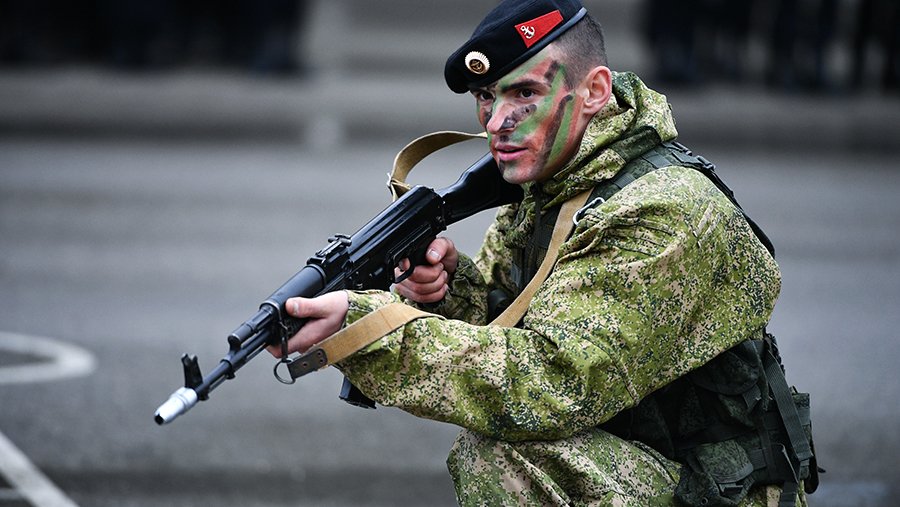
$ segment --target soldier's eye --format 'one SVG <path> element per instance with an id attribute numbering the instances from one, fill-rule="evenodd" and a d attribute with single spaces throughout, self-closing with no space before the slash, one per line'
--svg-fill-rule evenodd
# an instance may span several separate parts
<path id="1" fill-rule="evenodd" d="M 525 98 L 526 99 L 534 97 L 536 94 L 534 90 L 526 88 L 520 90 L 519 94 L 521 98 Z"/>
<path id="2" fill-rule="evenodd" d="M 486 90 L 472 90 L 472 94 L 478 102 L 490 102 L 494 100 L 494 95 L 490 92 Z"/>

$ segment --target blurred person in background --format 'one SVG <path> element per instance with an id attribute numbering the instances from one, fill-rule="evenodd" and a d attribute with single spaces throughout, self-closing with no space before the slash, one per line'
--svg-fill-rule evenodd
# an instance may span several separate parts
<path id="1" fill-rule="evenodd" d="M 245 60 L 247 68 L 256 73 L 265 74 L 291 74 L 306 70 L 306 66 L 299 61 L 298 54 L 299 45 L 298 34 L 299 22 L 305 14 L 306 2 L 298 0 L 240 0 L 241 11 L 248 15 L 245 19 L 247 32 L 245 39 L 249 50 Z"/>
<path id="2" fill-rule="evenodd" d="M 697 39 L 703 71 L 710 80 L 723 80 L 731 82 L 739 82 L 743 80 L 747 71 L 748 50 L 751 25 L 757 5 L 756 0 L 699 0 L 700 7 L 697 13 Z"/>
<path id="3" fill-rule="evenodd" d="M 0 0 L 0 63 L 19 65 L 37 64 L 46 65 L 85 61 L 95 55 L 102 40 L 102 28 L 96 15 L 97 9 L 93 3 L 66 2 L 61 0 Z"/>
<path id="4" fill-rule="evenodd" d="M 307 70 L 299 29 L 306 16 L 306 0 L 161 0 L 149 2 L 134 0 L 96 0 L 92 2 L 66 2 L 59 0 L 0 0 L 0 62 L 8 64 L 33 65 L 80 63 L 94 63 L 127 70 L 156 70 L 188 65 L 229 67 L 264 75 L 301 75 Z"/>
<path id="5" fill-rule="evenodd" d="M 696 33 L 697 12 L 702 0 L 686 0 L 679 2 L 668 0 L 648 0 L 644 5 L 642 17 L 644 21 L 644 35 L 652 54 L 653 63 L 655 67 L 655 78 L 664 83 L 671 85 L 696 85 L 700 80 L 700 64 L 697 52 Z"/>
<path id="6" fill-rule="evenodd" d="M 881 51 L 882 55 L 881 71 L 878 76 L 879 85 L 886 91 L 896 92 L 900 90 L 900 3 L 895 0 L 858 0 L 855 16 L 855 24 L 852 42 L 852 53 L 853 57 L 850 82 L 853 88 L 859 90 L 865 86 L 868 71 L 869 53 L 873 46 Z"/>
<path id="7" fill-rule="evenodd" d="M 149 2 L 141 0 L 98 0 L 98 15 L 107 35 L 107 42 L 103 56 L 108 63 L 115 67 L 125 69 L 139 69 L 154 68 L 163 63 L 164 58 L 174 58 L 176 55 L 163 55 L 159 53 L 159 45 L 167 34 L 167 23 L 173 19 L 176 2 L 169 0 L 157 0 Z"/>
<path id="8" fill-rule="evenodd" d="M 770 86 L 787 90 L 821 91 L 832 87 L 834 83 L 828 67 L 828 53 L 834 43 L 836 35 L 837 0 L 770 0 L 768 9 L 772 24 L 766 80 Z"/>
<path id="9" fill-rule="evenodd" d="M 837 37 L 838 0 L 691 0 L 687 3 L 662 0 L 647 0 L 644 4 L 644 29 L 655 67 L 655 75 L 661 82 L 672 85 L 697 85 L 719 81 L 742 82 L 751 78 L 748 57 L 751 38 L 758 37 L 763 39 L 766 51 L 763 73 L 765 82 L 773 88 L 783 90 L 817 91 L 831 89 L 835 84 L 829 65 L 829 54 Z"/>

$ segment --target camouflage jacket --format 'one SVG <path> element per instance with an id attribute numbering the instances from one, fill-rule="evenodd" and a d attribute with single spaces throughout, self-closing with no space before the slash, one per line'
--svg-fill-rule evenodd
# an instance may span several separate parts
<path id="1" fill-rule="evenodd" d="M 649 394 L 747 338 L 767 323 L 780 289 L 778 266 L 754 235 L 740 213 L 707 178 L 694 169 L 676 166 L 660 169 L 638 179 L 604 203 L 587 211 L 561 249 L 558 262 L 531 302 L 521 328 L 486 326 L 486 293 L 495 286 L 516 293 L 510 278 L 511 249 L 523 246 L 532 232 L 538 205 L 544 211 L 609 178 L 652 143 L 673 139 L 677 134 L 666 98 L 646 87 L 635 75 L 616 73 L 611 101 L 590 123 L 578 153 L 568 165 L 547 182 L 527 185 L 523 202 L 500 209 L 475 259 L 462 258 L 448 295 L 433 317 L 420 318 L 389 334 L 337 365 L 364 393 L 384 405 L 395 406 L 419 416 L 452 423 L 498 439 L 510 441 L 560 439 L 602 423 Z M 351 292 L 347 324 L 391 302 L 399 301 L 399 296 L 385 291 Z"/>

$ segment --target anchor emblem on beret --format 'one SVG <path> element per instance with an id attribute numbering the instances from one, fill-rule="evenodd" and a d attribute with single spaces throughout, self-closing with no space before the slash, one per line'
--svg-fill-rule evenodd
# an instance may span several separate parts
<path id="1" fill-rule="evenodd" d="M 526 48 L 530 48 L 552 33 L 555 28 L 564 22 L 564 18 L 559 10 L 555 10 L 531 20 L 515 25 L 516 30 L 522 39 Z"/>
<path id="2" fill-rule="evenodd" d="M 535 27 L 531 26 L 522 25 L 520 28 L 525 38 L 529 40 L 533 38 L 535 34 Z"/>
<path id="3" fill-rule="evenodd" d="M 472 51 L 467 54 L 464 60 L 469 70 L 474 73 L 480 75 L 485 74 L 490 69 L 490 62 L 486 55 L 477 51 Z"/>

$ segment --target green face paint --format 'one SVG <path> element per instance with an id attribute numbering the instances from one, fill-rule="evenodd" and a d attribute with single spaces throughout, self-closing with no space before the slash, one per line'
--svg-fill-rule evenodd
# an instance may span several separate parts
<path id="1" fill-rule="evenodd" d="M 579 106 L 571 81 L 571 76 L 567 76 L 565 67 L 552 51 L 545 50 L 515 70 L 487 88 L 473 91 L 477 101 L 479 121 L 488 133 L 492 154 L 508 182 L 519 183 L 546 179 L 560 169 L 572 155 L 580 142 L 580 132 L 575 128 L 576 112 Z"/>

